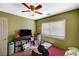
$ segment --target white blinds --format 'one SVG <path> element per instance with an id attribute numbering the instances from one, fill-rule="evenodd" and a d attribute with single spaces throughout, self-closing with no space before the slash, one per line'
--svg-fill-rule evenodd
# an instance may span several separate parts
<path id="1" fill-rule="evenodd" d="M 65 20 L 61 20 L 59 21 L 50 22 L 46 23 L 42 23 L 42 27 L 41 25 L 42 29 L 42 34 L 46 36 L 51 36 L 57 38 L 65 38 Z"/>

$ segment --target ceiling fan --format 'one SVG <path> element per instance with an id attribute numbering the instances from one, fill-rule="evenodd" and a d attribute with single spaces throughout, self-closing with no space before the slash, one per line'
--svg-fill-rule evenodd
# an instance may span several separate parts
<path id="1" fill-rule="evenodd" d="M 29 6 L 25 3 L 23 3 L 21 4 L 28 8 L 28 10 L 24 11 L 21 12 L 32 12 L 33 14 L 32 15 L 33 17 L 35 13 L 42 15 L 42 13 L 38 11 L 37 10 L 41 8 L 42 8 L 42 4 L 41 6 L 40 4 L 35 7 L 36 6 L 32 5 Z"/>

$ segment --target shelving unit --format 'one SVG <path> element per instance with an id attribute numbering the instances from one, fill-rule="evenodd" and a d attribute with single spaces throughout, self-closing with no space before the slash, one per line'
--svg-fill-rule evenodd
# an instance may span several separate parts
<path id="1" fill-rule="evenodd" d="M 24 44 L 27 44 L 27 41 L 31 39 L 32 38 L 27 37 L 29 38 L 23 37 L 27 39 L 23 39 L 23 38 L 22 36 L 19 40 L 15 40 L 14 43 L 14 53 L 19 52 L 24 50 L 23 47 Z"/>
<path id="2" fill-rule="evenodd" d="M 26 40 L 17 40 L 19 41 L 15 41 L 14 46 L 14 51 L 15 53 L 21 51 L 23 51 L 23 45 L 27 43 L 23 43 L 23 41 L 26 42 Z"/>

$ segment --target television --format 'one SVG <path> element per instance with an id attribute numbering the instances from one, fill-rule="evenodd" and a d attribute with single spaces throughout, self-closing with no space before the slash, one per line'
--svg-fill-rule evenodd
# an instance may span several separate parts
<path id="1" fill-rule="evenodd" d="M 27 29 L 21 29 L 20 31 L 20 35 L 21 37 L 24 36 L 32 36 L 31 30 Z"/>

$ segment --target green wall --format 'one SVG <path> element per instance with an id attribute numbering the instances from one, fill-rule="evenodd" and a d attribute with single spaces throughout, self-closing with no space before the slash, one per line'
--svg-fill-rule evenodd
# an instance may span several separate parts
<path id="1" fill-rule="evenodd" d="M 8 19 L 8 33 L 9 39 L 12 39 L 12 37 L 15 33 L 17 31 L 24 28 L 25 30 L 25 28 L 28 29 L 32 29 L 32 32 L 35 32 L 35 22 L 36 21 L 32 20 L 22 17 L 10 14 L 4 12 L 0 12 L 0 17 L 7 17 Z"/>
<path id="2" fill-rule="evenodd" d="M 59 14 L 45 18 L 41 19 L 36 21 L 36 32 L 41 32 L 41 24 L 45 22 L 51 22 L 60 20 L 65 19 L 66 21 L 66 38 L 63 40 L 61 40 L 49 37 L 44 37 L 44 40 L 52 43 L 54 42 L 55 45 L 61 48 L 67 49 L 69 47 L 78 47 L 79 49 L 79 38 L 78 34 L 79 36 L 78 32 L 79 34 L 78 28 L 79 30 L 78 24 L 79 26 L 78 22 L 79 24 L 79 9 L 75 9 L 77 10 L 74 10 L 67 12 Z"/>

